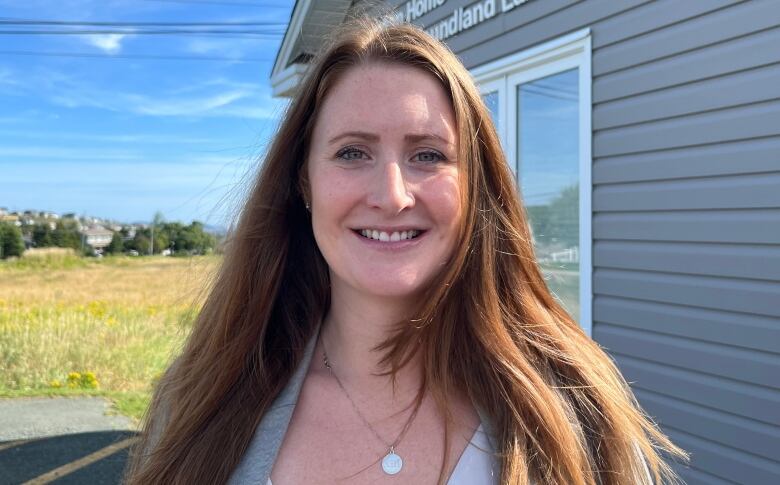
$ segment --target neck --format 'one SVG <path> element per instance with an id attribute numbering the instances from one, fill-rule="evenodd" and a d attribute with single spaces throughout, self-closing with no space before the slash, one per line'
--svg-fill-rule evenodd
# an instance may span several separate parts
<path id="1" fill-rule="evenodd" d="M 409 300 L 378 298 L 368 295 L 360 295 L 352 291 L 334 286 L 332 290 L 330 310 L 326 316 L 320 338 L 319 353 L 326 349 L 328 357 L 334 371 L 342 382 L 349 387 L 370 390 L 389 389 L 390 376 L 381 376 L 375 375 L 389 370 L 380 366 L 379 362 L 386 351 L 377 351 L 371 350 L 389 337 L 392 329 L 397 322 L 409 317 Z M 421 380 L 420 375 L 422 368 L 420 359 L 418 354 L 403 368 L 396 375 L 396 395 L 407 396 L 417 391 Z"/>

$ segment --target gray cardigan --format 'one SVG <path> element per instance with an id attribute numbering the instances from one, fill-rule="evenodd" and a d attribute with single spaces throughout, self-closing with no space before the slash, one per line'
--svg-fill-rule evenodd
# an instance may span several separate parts
<path id="1" fill-rule="evenodd" d="M 321 326 L 319 325 L 312 338 L 307 344 L 302 361 L 286 386 L 271 405 L 258 426 L 247 450 L 228 481 L 229 485 L 266 485 L 288 427 L 312 358 Z M 480 407 L 476 406 L 484 429 L 493 449 L 497 449 L 493 429 L 487 416 Z M 635 482 L 650 484 L 654 483 L 649 470 L 645 462 L 645 481 L 640 478 Z M 151 431 L 153 442 L 158 439 L 159 428 Z M 644 459 L 640 450 L 636 447 L 637 454 Z"/>
<path id="2" fill-rule="evenodd" d="M 320 327 L 318 328 L 306 347 L 303 359 L 287 385 L 266 412 L 257 428 L 248 448 L 228 482 L 231 485 L 265 485 L 269 478 L 270 474 L 288 427 L 313 355 Z M 484 413 L 481 409 L 477 408 L 484 428 L 489 438 L 494 436 Z M 495 443 L 491 438 L 491 443 L 495 450 Z"/>
<path id="3" fill-rule="evenodd" d="M 303 359 L 286 386 L 271 405 L 261 420 L 247 449 L 239 464 L 228 481 L 229 485 L 266 485 L 288 427 L 313 355 L 316 344 L 320 326 L 318 326 L 314 335 L 307 344 Z"/>

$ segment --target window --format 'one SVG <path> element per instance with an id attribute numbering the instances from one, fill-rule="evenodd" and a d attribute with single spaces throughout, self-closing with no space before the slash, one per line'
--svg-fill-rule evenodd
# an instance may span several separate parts
<path id="1" fill-rule="evenodd" d="M 510 165 L 516 176 L 529 219 L 537 257 L 550 290 L 590 336 L 592 326 L 591 303 L 591 212 L 590 43 L 589 30 L 584 30 L 472 70 L 495 122 Z"/>
<path id="2" fill-rule="evenodd" d="M 490 111 L 493 119 L 496 124 L 500 123 L 499 122 L 499 96 L 498 91 L 490 91 L 490 92 L 483 94 L 482 98 Z"/>

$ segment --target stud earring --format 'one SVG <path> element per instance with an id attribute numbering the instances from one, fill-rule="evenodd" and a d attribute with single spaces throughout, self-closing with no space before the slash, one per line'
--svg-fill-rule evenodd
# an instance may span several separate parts
<path id="1" fill-rule="evenodd" d="M 305 204 L 306 209 L 310 212 L 311 212 L 310 203 L 307 201 Z"/>

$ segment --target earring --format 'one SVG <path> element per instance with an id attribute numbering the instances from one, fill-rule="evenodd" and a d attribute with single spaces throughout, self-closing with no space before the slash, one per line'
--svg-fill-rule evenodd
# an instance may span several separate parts
<path id="1" fill-rule="evenodd" d="M 307 200 L 305 203 L 306 210 L 307 209 L 310 213 L 311 211 L 310 204 Z"/>

